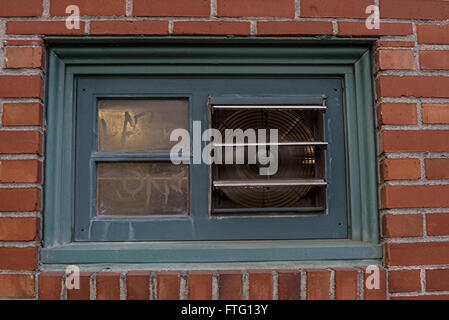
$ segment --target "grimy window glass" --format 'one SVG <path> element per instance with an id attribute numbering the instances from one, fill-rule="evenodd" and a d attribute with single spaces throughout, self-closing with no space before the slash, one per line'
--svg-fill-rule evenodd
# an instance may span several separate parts
<path id="1" fill-rule="evenodd" d="M 175 166 L 169 163 L 127 162 L 125 163 L 99 163 L 97 166 L 97 215 L 102 216 L 122 216 L 169 215 L 188 215 L 188 167 L 183 165 Z"/>
<path id="2" fill-rule="evenodd" d="M 188 106 L 186 100 L 166 99 L 99 99 L 98 104 L 98 140 L 97 145 L 99 162 L 96 163 L 96 215 L 101 216 L 145 216 L 188 215 L 188 205 L 189 201 L 188 190 L 188 165 L 173 165 L 170 161 L 160 162 L 148 162 L 133 161 L 133 153 L 146 153 L 148 157 L 157 152 L 169 152 L 174 142 L 170 142 L 170 133 L 177 128 L 188 128 Z M 126 156 L 129 162 L 120 162 L 114 161 L 114 151 L 116 159 L 122 156 Z M 101 162 L 102 157 L 113 161 Z"/>
<path id="3" fill-rule="evenodd" d="M 98 151 L 104 152 L 113 151 L 169 151 L 175 142 L 170 142 L 170 133 L 177 128 L 188 128 L 188 115 L 187 102 L 184 100 L 164 100 L 160 99 L 150 100 L 107 100 L 103 99 L 98 101 Z"/>

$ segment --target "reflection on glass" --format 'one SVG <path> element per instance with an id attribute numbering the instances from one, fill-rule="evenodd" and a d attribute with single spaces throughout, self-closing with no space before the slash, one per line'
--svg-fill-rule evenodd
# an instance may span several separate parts
<path id="1" fill-rule="evenodd" d="M 186 99 L 171 100 L 156 99 L 152 100 L 99 100 L 98 107 L 98 151 L 104 152 L 117 151 L 132 151 L 139 152 L 162 151 L 169 151 L 173 145 L 178 142 L 170 142 L 170 134 L 174 129 L 181 128 L 188 129 L 188 103 Z"/>
<path id="2" fill-rule="evenodd" d="M 170 163 L 125 163 L 98 163 L 97 168 L 97 215 L 106 216 L 137 216 L 160 215 L 188 215 L 188 167 L 181 165 L 174 166 Z"/>

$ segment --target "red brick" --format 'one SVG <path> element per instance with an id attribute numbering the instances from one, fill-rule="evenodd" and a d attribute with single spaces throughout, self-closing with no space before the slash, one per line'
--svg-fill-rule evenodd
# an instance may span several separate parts
<path id="1" fill-rule="evenodd" d="M 38 300 L 60 300 L 61 296 L 62 288 L 62 282 L 63 272 L 43 272 L 39 274 L 38 281 Z"/>
<path id="2" fill-rule="evenodd" d="M 248 270 L 249 276 L 249 300 L 271 300 L 273 292 L 272 281 L 272 272 L 268 270 Z"/>
<path id="3" fill-rule="evenodd" d="M 269 21 L 267 22 L 258 22 L 257 27 L 257 33 L 261 35 L 285 35 L 318 34 L 332 34 L 333 32 L 332 23 L 325 21 Z"/>
<path id="4" fill-rule="evenodd" d="M 357 270 L 351 269 L 336 269 L 335 272 L 335 300 L 357 300 L 358 288 L 358 274 Z"/>
<path id="5" fill-rule="evenodd" d="M 250 32 L 250 23 L 248 22 L 221 21 L 174 21 L 173 34 L 191 34 L 214 35 L 248 35 Z"/>
<path id="6" fill-rule="evenodd" d="M 41 199 L 40 190 L 36 188 L 0 188 L 0 211 L 36 211 L 40 210 L 40 201 Z"/>
<path id="7" fill-rule="evenodd" d="M 212 273 L 208 271 L 191 271 L 188 275 L 188 300 L 212 300 Z"/>
<path id="8" fill-rule="evenodd" d="M 441 159 L 425 159 L 426 178 L 431 180 L 440 179 L 449 179 L 449 158 L 443 158 Z"/>
<path id="9" fill-rule="evenodd" d="M 96 275 L 96 300 L 120 300 L 120 273 L 116 272 L 101 272 Z"/>
<path id="10" fill-rule="evenodd" d="M 423 123 L 430 124 L 449 124 L 449 104 L 422 104 L 422 115 Z"/>
<path id="11" fill-rule="evenodd" d="M 415 180 L 420 178 L 420 163 L 419 159 L 383 159 L 380 163 L 380 175 L 381 181 L 396 180 Z"/>
<path id="12" fill-rule="evenodd" d="M 449 300 L 449 295 L 437 295 L 433 294 L 431 295 L 426 295 L 406 296 L 393 296 L 389 298 L 392 300 Z"/>
<path id="13" fill-rule="evenodd" d="M 301 276 L 299 271 L 293 270 L 278 270 L 278 300 L 300 300 L 301 282 Z"/>
<path id="14" fill-rule="evenodd" d="M 426 270 L 426 291 L 448 291 L 449 289 L 449 269 L 429 269 L 431 270 Z"/>
<path id="15" fill-rule="evenodd" d="M 306 292 L 307 296 L 307 300 L 329 300 L 330 279 L 330 275 L 329 271 L 325 270 L 307 270 L 307 290 Z"/>
<path id="16" fill-rule="evenodd" d="M 5 46 L 42 46 L 43 44 L 43 40 L 41 39 L 5 39 L 4 42 Z"/>
<path id="17" fill-rule="evenodd" d="M 68 29 L 66 26 L 66 20 L 62 21 L 8 21 L 6 27 L 6 34 L 34 34 L 57 35 L 84 34 L 84 22 L 80 21 L 80 29 Z"/>
<path id="18" fill-rule="evenodd" d="M 0 160 L 0 182 L 12 182 L 35 183 L 41 183 L 41 162 L 38 160 Z"/>
<path id="19" fill-rule="evenodd" d="M 434 213 L 432 214 L 427 214 L 426 217 L 426 224 L 427 234 L 430 236 L 440 236 L 449 235 L 449 213 Z"/>
<path id="20" fill-rule="evenodd" d="M 157 274 L 157 300 L 178 300 L 180 292 L 180 274 L 176 272 L 161 272 Z"/>
<path id="21" fill-rule="evenodd" d="M 449 77 L 441 76 L 381 76 L 377 83 L 378 97 L 405 97 L 409 96 L 420 97 L 449 97 L 449 92 L 447 88 L 449 85 Z"/>
<path id="22" fill-rule="evenodd" d="M 417 29 L 418 43 L 421 44 L 449 44 L 449 25 L 417 25 Z"/>
<path id="23" fill-rule="evenodd" d="M 420 178 L 420 163 L 419 159 L 383 159 L 380 163 L 380 171 L 381 181 L 394 180 L 415 180 Z"/>
<path id="24" fill-rule="evenodd" d="M 416 104 L 410 103 L 381 103 L 378 109 L 377 115 L 378 125 L 408 125 L 417 124 L 417 113 Z"/>
<path id="25" fill-rule="evenodd" d="M 388 288 L 389 292 L 393 293 L 408 292 L 416 292 L 421 291 L 421 282 L 420 275 L 421 271 L 417 269 L 411 270 L 395 270 L 389 271 L 388 276 L 388 284 L 389 282 Z"/>
<path id="26" fill-rule="evenodd" d="M 37 16 L 41 16 L 43 12 L 43 4 L 42 0 L 2 0 L 0 3 L 0 17 L 18 17 Z"/>
<path id="27" fill-rule="evenodd" d="M 381 140 L 380 149 L 384 152 L 445 152 L 449 151 L 449 130 L 384 130 L 381 135 Z"/>
<path id="28" fill-rule="evenodd" d="M 343 35 L 365 35 L 369 36 L 384 35 L 408 35 L 412 33 L 412 25 L 409 23 L 402 23 L 380 22 L 380 29 L 367 29 L 365 22 L 351 22 L 345 21 L 343 22 L 338 22 L 338 34 Z"/>
<path id="29" fill-rule="evenodd" d="M 295 11 L 294 0 L 278 0 L 274 1 L 270 0 L 247 0 L 243 1 L 239 0 L 217 0 L 217 15 L 221 17 L 288 17 L 293 18 L 295 15 Z"/>
<path id="30" fill-rule="evenodd" d="M 405 50 L 399 49 L 395 50 L 387 49 L 382 49 L 377 51 L 375 56 L 376 64 L 376 68 L 379 70 L 387 70 L 391 69 L 406 70 L 414 70 L 414 56 L 412 50 Z"/>
<path id="31" fill-rule="evenodd" d="M 427 186 L 387 186 L 381 189 L 381 196 L 382 208 L 406 208 L 429 207 L 449 207 L 449 185 L 429 185 Z"/>
<path id="32" fill-rule="evenodd" d="M 92 21 L 90 27 L 90 33 L 93 34 L 105 35 L 106 34 L 129 34 L 134 35 L 138 34 L 145 35 L 153 35 L 168 34 L 168 21 L 159 21 L 155 20 L 147 21 L 117 21 Z"/>
<path id="33" fill-rule="evenodd" d="M 242 273 L 239 271 L 219 271 L 219 298 L 222 300 L 242 300 Z"/>
<path id="34" fill-rule="evenodd" d="M 420 65 L 421 69 L 428 70 L 449 70 L 449 50 L 420 50 Z"/>
<path id="35" fill-rule="evenodd" d="M 363 284 L 364 288 L 363 290 L 364 300 L 385 300 L 386 298 L 386 273 L 384 269 L 383 268 L 379 268 L 379 277 L 380 275 L 379 284 L 379 289 L 374 288 L 370 289 L 366 286 L 368 278 L 372 275 L 373 275 L 373 271 L 370 272 L 372 273 L 367 273 L 365 268 L 363 275 L 364 273 Z M 369 283 L 371 284 L 371 280 Z"/>
<path id="36" fill-rule="evenodd" d="M 380 40 L 376 42 L 376 50 L 377 48 L 392 47 L 414 47 L 415 45 L 416 44 L 412 41 L 398 41 L 384 40 Z"/>
<path id="37" fill-rule="evenodd" d="M 33 298 L 35 293 L 35 280 L 34 275 L 30 274 L 0 274 L 0 297 L 5 298 Z"/>
<path id="38" fill-rule="evenodd" d="M 71 5 L 77 5 L 80 10 L 80 16 L 118 16 L 126 14 L 126 0 L 94 0 L 96 1 L 88 0 L 58 0 L 50 2 L 50 16 L 68 16 L 71 14 L 66 12 L 66 8 Z"/>
<path id="39" fill-rule="evenodd" d="M 150 273 L 147 271 L 131 271 L 126 274 L 127 296 L 127 300 L 149 300 L 149 291 Z"/>
<path id="40" fill-rule="evenodd" d="M 37 265 L 37 247 L 0 247 L 0 269 L 11 270 L 32 270 L 36 269 Z"/>
<path id="41" fill-rule="evenodd" d="M 41 104 L 37 103 L 3 103 L 2 124 L 4 126 L 38 126 L 42 125 L 43 114 Z"/>
<path id="42" fill-rule="evenodd" d="M 0 131 L 0 154 L 16 154 L 20 153 L 41 154 L 42 144 L 42 138 L 40 132 L 36 131 Z"/>
<path id="43" fill-rule="evenodd" d="M 39 236 L 40 222 L 38 218 L 32 217 L 2 217 L 0 220 L 0 241 L 32 241 L 39 240 Z"/>
<path id="44" fill-rule="evenodd" d="M 43 64 L 42 48 L 38 47 L 7 47 L 5 51 L 5 68 L 41 68 Z"/>
<path id="45" fill-rule="evenodd" d="M 333 17 L 356 18 L 366 18 L 369 14 L 365 13 L 366 7 L 373 4 L 373 2 L 369 0 L 341 0 L 337 1 L 333 0 L 300 0 L 300 9 L 301 17 Z"/>
<path id="46" fill-rule="evenodd" d="M 384 215 L 382 218 L 382 232 L 384 237 L 417 237 L 423 235 L 423 219 L 422 215 L 418 214 L 402 214 L 398 215 Z"/>
<path id="47" fill-rule="evenodd" d="M 379 0 L 380 17 L 383 18 L 418 19 L 443 20 L 449 18 L 449 3 L 443 0 L 393 0 L 395 1 L 387 0 Z"/>
<path id="48" fill-rule="evenodd" d="M 379 105 L 378 114 L 378 125 L 411 125 L 417 123 L 417 113 L 416 104 L 410 103 L 383 103 Z"/>
<path id="49" fill-rule="evenodd" d="M 66 289 L 67 296 L 67 300 L 89 300 L 90 298 L 90 279 L 91 273 L 87 272 L 80 272 L 80 278 L 79 285 L 80 283 L 79 289 Z"/>
<path id="50" fill-rule="evenodd" d="M 449 242 L 419 242 L 417 243 L 386 243 L 385 248 L 386 257 L 385 260 L 387 265 L 392 266 L 411 266 L 428 265 L 449 264 Z"/>
<path id="51" fill-rule="evenodd" d="M 42 100 L 43 94 L 43 82 L 41 77 L 37 75 L 29 76 L 9 75 L 0 76 L 0 97 L 5 98 L 41 98 Z"/>
<path id="52" fill-rule="evenodd" d="M 153 17 L 162 16 L 177 16 L 200 17 L 205 17 L 210 15 L 210 0 L 191 0 L 187 1 L 183 0 L 166 0 L 162 1 L 146 0 L 133 0 L 133 16 L 149 16 Z"/>

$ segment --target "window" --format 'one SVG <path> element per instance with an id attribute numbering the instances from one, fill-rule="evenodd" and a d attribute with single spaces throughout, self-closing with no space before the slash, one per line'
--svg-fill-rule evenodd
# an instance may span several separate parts
<path id="1" fill-rule="evenodd" d="M 51 39 L 49 80 L 45 228 L 45 247 L 41 253 L 45 263 L 78 262 L 193 262 L 295 260 L 378 259 L 382 251 L 377 242 L 377 206 L 373 110 L 368 45 L 332 47 L 297 46 L 288 41 L 236 42 L 229 41 L 188 43 L 181 40 L 168 44 L 151 39 L 147 47 L 118 47 L 68 48 Z M 180 143 L 171 137 L 174 130 L 184 130 L 189 136 L 181 151 L 175 148 Z M 205 135 L 206 129 L 215 129 L 222 139 Z M 212 163 L 203 160 L 205 150 L 211 151 Z M 178 157 L 180 163 L 173 163 L 173 157 Z M 243 135 L 236 136 L 238 128 Z"/>

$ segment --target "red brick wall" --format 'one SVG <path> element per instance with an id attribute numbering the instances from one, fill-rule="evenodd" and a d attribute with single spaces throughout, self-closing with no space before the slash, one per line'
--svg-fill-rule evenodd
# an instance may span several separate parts
<path id="1" fill-rule="evenodd" d="M 141 0 L 1 0 L 0 5 L 0 149 L 0 297 L 4 298 L 125 299 L 186 299 L 266 299 L 372 299 L 449 298 L 449 23 L 449 2 L 441 0 Z M 43 34 L 52 35 L 250 35 L 254 36 L 271 35 L 298 36 L 305 35 L 376 36 L 375 57 L 376 106 L 378 127 L 382 238 L 385 248 L 384 268 L 381 274 L 380 290 L 366 290 L 363 284 L 366 277 L 362 268 L 340 268 L 269 270 L 176 271 L 172 272 L 119 270 L 115 272 L 82 273 L 80 290 L 64 290 L 61 272 L 40 272 L 37 264 L 40 245 L 41 196 L 42 142 L 45 126 L 43 119 L 43 80 L 46 69 L 43 58 L 45 54 L 41 38 Z M 65 29 L 65 7 L 71 4 L 79 5 L 82 17 L 80 30 Z M 381 25 L 379 30 L 368 30 L 365 26 L 365 8 L 373 3 L 380 6 Z"/>

